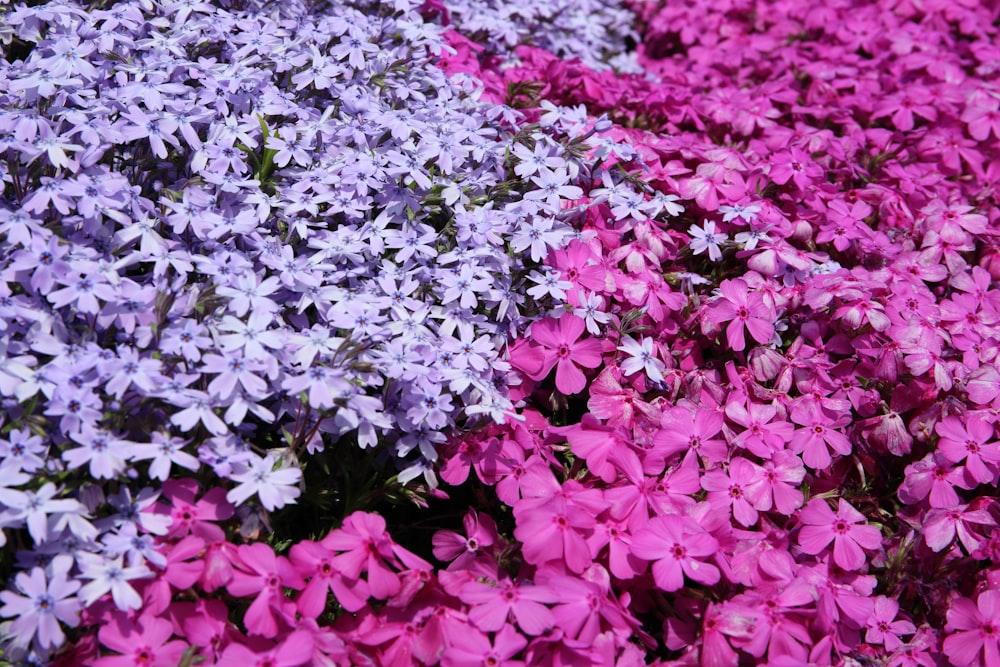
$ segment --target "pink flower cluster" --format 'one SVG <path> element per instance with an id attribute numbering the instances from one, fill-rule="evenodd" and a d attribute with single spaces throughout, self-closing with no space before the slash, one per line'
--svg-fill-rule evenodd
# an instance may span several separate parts
<path id="1" fill-rule="evenodd" d="M 526 83 L 544 100 L 612 115 L 640 157 L 618 165 L 647 187 L 641 199 L 598 182 L 584 195 L 591 208 L 578 240 L 546 261 L 566 284 L 567 308 L 536 323 L 508 348 L 525 425 L 506 435 L 492 430 L 458 441 L 441 474 L 449 484 L 464 484 L 469 470 L 496 493 L 495 517 L 510 507 L 521 555 L 528 565 L 577 577 L 597 566 L 608 571 L 615 596 L 640 621 L 670 665 L 796 664 L 991 665 L 1000 661 L 999 589 L 1000 373 L 1000 299 L 997 236 L 1000 131 L 996 133 L 997 7 L 989 3 L 738 2 L 640 4 L 646 32 L 639 50 L 647 77 L 598 72 L 529 47 L 519 49 L 520 64 L 502 70 L 472 59 L 474 47 L 454 37 L 464 68 L 482 78 L 493 99 L 528 105 Z"/>

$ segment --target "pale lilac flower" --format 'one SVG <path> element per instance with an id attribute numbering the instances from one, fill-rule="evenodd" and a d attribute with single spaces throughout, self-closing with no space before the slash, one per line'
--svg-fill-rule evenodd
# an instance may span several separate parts
<path id="1" fill-rule="evenodd" d="M 630 376 L 640 371 L 645 371 L 646 375 L 654 382 L 660 382 L 664 380 L 663 372 L 666 368 L 665 363 L 656 357 L 653 338 L 643 337 L 639 342 L 629 336 L 625 336 L 621 341 L 622 344 L 617 349 L 629 355 L 628 359 L 621 363 L 620 367 L 626 376 Z"/>
<path id="2" fill-rule="evenodd" d="M 707 251 L 710 259 L 713 261 L 720 261 L 722 257 L 721 245 L 728 241 L 728 235 L 716 231 L 716 222 L 705 219 L 701 228 L 694 225 L 690 226 L 688 232 L 692 238 L 690 246 L 694 254 L 697 255 Z"/>
<path id="3" fill-rule="evenodd" d="M 134 580 L 152 577 L 154 573 L 143 565 L 135 566 L 124 566 L 122 554 L 113 556 L 89 553 L 81 553 L 76 560 L 81 570 L 79 578 L 91 580 L 79 590 L 81 600 L 85 606 L 89 606 L 105 595 L 110 593 L 115 604 L 120 610 L 139 609 L 142 605 L 142 598 L 129 582 Z"/>
<path id="4" fill-rule="evenodd" d="M 302 477 L 301 469 L 291 467 L 280 467 L 274 454 L 267 454 L 264 458 L 251 454 L 247 461 L 234 464 L 234 470 L 228 478 L 239 484 L 227 493 L 227 500 L 237 506 L 256 494 L 265 510 L 272 511 L 294 502 L 302 492 L 297 486 Z"/>
<path id="5" fill-rule="evenodd" d="M 81 603 L 74 595 L 81 587 L 80 582 L 67 576 L 73 564 L 73 558 L 66 555 L 56 555 L 50 563 L 48 576 L 45 569 L 38 567 L 33 568 L 30 573 L 20 572 L 15 576 L 14 583 L 19 595 L 9 590 L 0 592 L 0 600 L 4 604 L 0 609 L 0 616 L 16 619 L 11 623 L 8 631 L 14 645 L 25 648 L 35 642 L 44 649 L 59 648 L 65 641 L 65 635 L 59 623 L 72 627 L 78 626 Z"/>

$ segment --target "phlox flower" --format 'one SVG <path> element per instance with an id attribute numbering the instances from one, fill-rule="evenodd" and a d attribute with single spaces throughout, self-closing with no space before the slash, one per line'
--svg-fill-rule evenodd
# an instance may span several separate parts
<path id="1" fill-rule="evenodd" d="M 722 257 L 721 245 L 728 241 L 728 236 L 724 233 L 716 231 L 716 224 L 714 221 L 704 220 L 702 228 L 695 225 L 690 226 L 688 232 L 692 238 L 690 245 L 694 255 L 698 255 L 707 251 L 711 261 L 716 262 L 721 261 Z"/>
<path id="2" fill-rule="evenodd" d="M 115 604 L 119 610 L 138 609 L 142 606 L 142 598 L 129 582 L 133 580 L 152 577 L 154 573 L 143 565 L 123 567 L 123 555 L 110 556 L 88 553 L 80 553 L 77 558 L 77 563 L 82 571 L 78 578 L 91 580 L 80 589 L 81 600 L 85 606 L 89 606 L 106 594 L 110 593 Z"/>
<path id="3" fill-rule="evenodd" d="M 773 454 L 770 460 L 764 461 L 761 465 L 762 471 L 758 476 L 745 485 L 744 490 L 747 498 L 757 510 L 768 511 L 773 508 L 782 514 L 790 516 L 802 504 L 804 497 L 798 487 L 806 476 L 806 470 L 801 461 L 796 455 L 786 451 L 778 451 Z"/>
<path id="4" fill-rule="evenodd" d="M 367 582 L 362 579 L 348 579 L 336 570 L 333 563 L 334 553 L 317 542 L 304 540 L 292 546 L 289 556 L 291 562 L 303 577 L 309 577 L 309 581 L 296 600 L 297 608 L 302 615 L 309 618 L 318 618 L 326 607 L 328 593 L 332 591 L 340 605 L 350 612 L 356 612 L 365 605 L 370 594 Z"/>
<path id="5" fill-rule="evenodd" d="M 527 641 L 512 625 L 504 625 L 496 634 L 492 641 L 483 633 L 470 629 L 450 637 L 441 657 L 441 667 L 479 667 L 484 664 L 493 667 L 522 667 L 525 662 L 511 659 L 527 646 Z"/>
<path id="6" fill-rule="evenodd" d="M 742 526 L 751 526 L 757 522 L 758 513 L 747 492 L 749 486 L 764 476 L 763 468 L 743 458 L 737 457 L 731 460 L 727 471 L 716 469 L 706 472 L 701 481 L 702 488 L 708 491 L 708 500 L 713 508 L 724 509 L 727 513 L 731 510 L 733 516 Z"/>
<path id="7" fill-rule="evenodd" d="M 662 455 L 669 459 L 673 454 L 684 453 L 690 450 L 712 462 L 719 462 L 725 459 L 727 452 L 726 442 L 715 437 L 722 431 L 724 420 L 723 415 L 714 410 L 704 409 L 696 409 L 693 414 L 689 408 L 677 406 L 662 414 L 661 427 L 653 436 L 653 443 Z"/>
<path id="8" fill-rule="evenodd" d="M 312 633 L 304 630 L 298 630 L 290 633 L 279 643 L 267 641 L 234 642 L 228 645 L 214 667 L 299 667 L 306 664 L 311 664 L 316 644 Z"/>
<path id="9" fill-rule="evenodd" d="M 385 519 L 378 515 L 358 511 L 348 516 L 340 527 L 331 532 L 320 541 L 323 546 L 337 553 L 332 561 L 334 568 L 348 579 L 358 579 L 362 573 L 366 573 L 372 597 L 386 599 L 400 591 L 400 578 L 389 566 L 397 567 L 401 564 L 414 569 L 429 569 L 429 564 L 393 542 L 387 533 Z"/>
<path id="10" fill-rule="evenodd" d="M 964 597 L 956 598 L 947 612 L 947 622 L 946 629 L 951 633 L 944 639 L 943 650 L 953 664 L 959 667 L 989 667 L 1000 664 L 1000 591 L 989 590 L 981 593 L 975 603 Z"/>
<path id="11" fill-rule="evenodd" d="M 487 555 L 492 551 L 491 547 L 499 540 L 495 523 L 492 518 L 485 514 L 481 515 L 471 508 L 462 520 L 466 536 L 450 531 L 437 531 L 432 538 L 434 556 L 440 560 L 450 562 L 448 570 L 458 570 L 469 569 L 480 556 Z"/>
<path id="12" fill-rule="evenodd" d="M 628 354 L 629 358 L 619 365 L 626 376 L 630 376 L 640 371 L 645 371 L 646 375 L 654 382 L 664 382 L 663 372 L 666 368 L 665 363 L 656 357 L 653 338 L 643 337 L 639 343 L 630 336 L 626 336 L 621 340 L 621 344 L 617 349 Z"/>
<path id="13" fill-rule="evenodd" d="M 916 628 L 910 621 L 903 619 L 897 620 L 899 609 L 899 603 L 895 599 L 880 595 L 874 599 L 874 609 L 868 620 L 865 641 L 870 644 L 882 644 L 887 651 L 895 651 L 901 647 L 903 643 L 900 637 L 916 632 Z"/>
<path id="14" fill-rule="evenodd" d="M 852 448 L 850 441 L 845 435 L 836 430 L 850 424 L 850 414 L 832 415 L 814 402 L 800 402 L 793 406 L 790 416 L 793 422 L 803 427 L 795 431 L 789 443 L 791 451 L 802 454 L 802 461 L 813 470 L 821 470 L 827 468 L 832 460 L 830 450 L 842 456 L 850 455 Z"/>
<path id="15" fill-rule="evenodd" d="M 967 475 L 970 479 L 982 484 L 992 483 L 996 479 L 998 465 L 1000 465 L 1000 443 L 994 439 L 994 426 L 975 415 L 967 415 L 962 418 L 948 415 L 935 426 L 935 431 L 940 437 L 938 441 L 938 450 L 949 461 L 953 463 L 964 462 Z"/>
<path id="16" fill-rule="evenodd" d="M 98 637 L 102 645 L 122 655 L 102 657 L 93 663 L 93 667 L 176 667 L 187 647 L 183 640 L 171 640 L 173 631 L 171 623 L 148 613 L 134 620 L 122 613 L 116 612 L 109 621 L 103 624 L 98 632 Z"/>
<path id="17" fill-rule="evenodd" d="M 935 552 L 940 552 L 951 545 L 956 536 L 970 555 L 983 543 L 983 536 L 973 531 L 973 525 L 987 526 L 995 528 L 998 524 L 987 509 L 970 509 L 968 505 L 962 504 L 945 509 L 931 509 L 923 519 L 923 535 L 928 546 Z"/>
<path id="18" fill-rule="evenodd" d="M 556 372 L 556 386 L 559 391 L 568 395 L 579 393 L 586 387 L 587 379 L 579 367 L 594 368 L 601 364 L 602 354 L 601 342 L 595 339 L 579 340 L 586 327 L 585 321 L 573 314 L 565 313 L 559 319 L 547 318 L 533 323 L 530 333 L 531 339 L 545 349 L 545 358 L 541 370 L 529 377 L 538 380 L 543 379 L 555 366 Z"/>
<path id="19" fill-rule="evenodd" d="M 506 579 L 495 584 L 483 583 L 474 580 L 464 584 L 458 592 L 458 597 L 465 603 L 470 605 L 469 618 L 479 629 L 489 632 L 498 632 L 512 616 L 518 626 L 526 634 L 533 636 L 539 635 L 554 625 L 555 619 L 548 605 L 558 601 L 558 594 L 546 586 L 532 585 Z"/>
<path id="20" fill-rule="evenodd" d="M 963 468 L 954 466 L 939 452 L 934 452 L 907 466 L 904 472 L 905 478 L 897 490 L 897 495 L 901 501 L 907 504 L 916 504 L 927 498 L 932 508 L 950 508 L 960 504 L 960 499 L 955 488 L 965 488 Z"/>
<path id="21" fill-rule="evenodd" d="M 709 304 L 705 317 L 710 322 L 719 323 L 730 322 L 726 328 L 727 343 L 732 350 L 739 352 L 746 348 L 744 329 L 748 331 L 753 339 L 759 343 L 764 344 L 770 341 L 774 334 L 777 315 L 759 291 L 750 292 L 747 282 L 741 278 L 722 281 L 719 288 L 721 296 Z"/>
<path id="22" fill-rule="evenodd" d="M 804 525 L 799 534 L 799 545 L 806 554 L 817 555 L 834 541 L 833 556 L 837 565 L 845 570 L 851 571 L 860 569 L 865 563 L 866 559 L 863 549 L 875 550 L 881 547 L 881 533 L 877 527 L 862 524 L 866 518 L 842 498 L 838 500 L 838 510 L 835 514 L 826 501 L 820 498 L 814 498 L 800 513 L 799 518 Z"/>
<path id="23" fill-rule="evenodd" d="M 302 471 L 295 467 L 277 467 L 277 460 L 273 454 L 267 454 L 264 458 L 253 455 L 249 462 L 238 462 L 230 479 L 239 484 L 227 493 L 226 500 L 236 505 L 240 504 L 256 493 L 265 510 L 272 511 L 295 501 L 301 493 L 297 485 L 301 479 Z"/>
<path id="24" fill-rule="evenodd" d="M 637 557 L 653 562 L 652 571 L 657 587 L 670 593 L 683 587 L 685 576 L 701 584 L 712 585 L 720 580 L 720 571 L 716 566 L 702 559 L 712 556 L 718 552 L 720 543 L 693 519 L 686 516 L 668 515 L 655 517 L 643 528 L 632 534 L 631 552 Z"/>
<path id="25" fill-rule="evenodd" d="M 234 564 L 237 566 L 227 587 L 231 595 L 238 597 L 255 597 L 244 615 L 244 623 L 250 633 L 266 637 L 275 637 L 279 630 L 277 619 L 287 614 L 283 607 L 286 600 L 283 594 L 282 587 L 297 589 L 303 588 L 303 581 L 297 570 L 284 557 L 276 556 L 273 550 L 265 543 L 256 542 L 251 544 L 241 545 L 237 548 Z"/>
<path id="26" fill-rule="evenodd" d="M 59 623 L 72 627 L 78 626 L 81 605 L 75 594 L 81 586 L 80 582 L 67 576 L 73 564 L 72 556 L 58 555 L 51 561 L 49 576 L 43 568 L 35 567 L 29 572 L 20 572 L 13 578 L 17 593 L 7 590 L 0 592 L 0 616 L 14 619 L 7 632 L 16 646 L 26 648 L 34 642 L 43 649 L 60 647 L 66 638 Z"/>

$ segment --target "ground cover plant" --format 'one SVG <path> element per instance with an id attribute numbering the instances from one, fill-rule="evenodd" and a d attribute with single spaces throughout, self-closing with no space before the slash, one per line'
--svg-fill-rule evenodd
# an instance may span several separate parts
<path id="1" fill-rule="evenodd" d="M 998 194 L 1000 170 L 1000 8 L 993 2 L 822 1 L 571 3 L 429 2 L 136 2 L 12 4 L 0 23 L 0 310 L 0 494 L 2 658 L 4 664 L 115 667 L 365 665 L 1000 665 L 1000 441 Z"/>

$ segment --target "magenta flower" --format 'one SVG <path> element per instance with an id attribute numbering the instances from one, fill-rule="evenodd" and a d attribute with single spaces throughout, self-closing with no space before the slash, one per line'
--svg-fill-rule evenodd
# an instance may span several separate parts
<path id="1" fill-rule="evenodd" d="M 523 661 L 510 659 L 527 646 L 527 640 L 510 625 L 504 625 L 496 634 L 492 642 L 484 633 L 469 629 L 448 638 L 448 645 L 441 656 L 441 667 L 479 667 L 486 665 L 493 667 L 520 667 L 524 665 Z"/>
<path id="2" fill-rule="evenodd" d="M 1000 462 L 1000 443 L 993 441 L 994 427 L 989 423 L 975 415 L 965 415 L 964 418 L 949 416 L 941 420 L 935 427 L 935 432 L 941 437 L 938 441 L 938 450 L 952 463 L 965 462 L 965 469 L 969 477 L 976 482 L 985 484 L 992 483 L 996 475 L 997 466 Z"/>
<path id="3" fill-rule="evenodd" d="M 806 475 L 805 467 L 797 456 L 789 452 L 781 451 L 774 453 L 771 459 L 762 463 L 762 474 L 744 486 L 744 490 L 747 497 L 757 510 L 768 511 L 773 508 L 785 515 L 791 515 L 802 504 L 804 496 L 798 487 Z"/>
<path id="4" fill-rule="evenodd" d="M 696 409 L 692 416 L 692 411 L 686 407 L 676 406 L 665 412 L 661 420 L 661 428 L 653 435 L 653 443 L 659 454 L 668 459 L 675 454 L 685 453 L 690 450 L 714 463 L 724 460 L 728 451 L 725 441 L 715 437 L 722 431 L 724 420 L 723 415 L 716 410 L 704 409 Z"/>
<path id="5" fill-rule="evenodd" d="M 574 314 L 566 313 L 558 319 L 546 318 L 533 324 L 530 333 L 532 340 L 545 348 L 546 357 L 541 370 L 533 379 L 540 380 L 556 367 L 556 388 L 564 394 L 569 395 L 581 392 L 585 387 L 587 382 L 586 377 L 579 367 L 594 368 L 600 365 L 602 347 L 600 341 L 593 339 L 578 340 L 587 327 L 585 321 Z"/>
<path id="6" fill-rule="evenodd" d="M 842 456 L 850 455 L 852 448 L 850 440 L 837 429 L 850 424 L 851 418 L 850 413 L 837 415 L 830 414 L 813 401 L 805 401 L 794 404 L 790 416 L 793 422 L 803 427 L 795 431 L 789 443 L 791 451 L 802 454 L 803 462 L 812 469 L 819 470 L 827 468 L 832 460 L 830 452 L 832 451 Z"/>
<path id="7" fill-rule="evenodd" d="M 299 613 L 308 618 L 318 618 L 326 607 L 328 593 L 332 591 L 340 605 L 350 612 L 357 612 L 365 605 L 370 594 L 367 582 L 362 579 L 345 577 L 333 567 L 334 553 L 319 543 L 311 541 L 302 541 L 292 546 L 289 557 L 291 562 L 303 577 L 309 577 L 309 581 L 296 600 Z"/>
<path id="8" fill-rule="evenodd" d="M 98 635 L 101 644 L 122 655 L 99 658 L 93 663 L 93 667 L 176 667 L 187 647 L 184 641 L 178 640 L 170 641 L 174 630 L 169 622 L 158 617 L 146 615 L 134 620 L 122 613 L 116 612 L 109 621 L 101 626 Z"/>
<path id="9" fill-rule="evenodd" d="M 815 555 L 823 551 L 832 540 L 834 544 L 833 555 L 837 565 L 845 570 L 851 571 L 860 569 L 866 561 L 863 549 L 876 550 L 881 546 L 881 533 L 877 527 L 864 525 L 865 517 L 843 499 L 839 499 L 838 512 L 834 513 L 825 500 L 815 497 L 801 512 L 799 517 L 804 526 L 799 535 L 799 543 L 804 553 Z"/>
<path id="10" fill-rule="evenodd" d="M 710 304 L 705 315 L 707 321 L 717 323 L 729 322 L 726 331 L 727 343 L 733 351 L 743 351 L 746 347 L 744 328 L 748 331 L 754 340 L 762 344 L 768 343 L 774 335 L 774 324 L 777 318 L 773 309 L 766 301 L 760 292 L 750 292 L 747 282 L 741 278 L 723 281 L 719 288 L 722 296 Z"/>
<path id="11" fill-rule="evenodd" d="M 714 509 L 730 512 L 741 525 L 749 527 L 757 523 L 758 513 L 747 493 L 749 487 L 763 477 L 763 468 L 745 459 L 737 457 L 731 460 L 727 471 L 717 469 L 706 472 L 701 481 L 702 488 L 708 491 L 708 501 Z"/>
<path id="12" fill-rule="evenodd" d="M 264 543 L 259 542 L 246 545 L 239 545 L 237 553 L 237 567 L 227 588 L 231 595 L 238 597 L 255 597 L 244 617 L 244 623 L 249 633 L 271 638 L 278 634 L 278 618 L 288 615 L 283 603 L 287 601 L 281 588 L 285 587 L 301 589 L 304 583 L 297 570 L 283 557 L 276 556 L 271 547 Z"/>
<path id="13" fill-rule="evenodd" d="M 508 622 L 508 618 L 512 616 L 524 633 L 533 636 L 539 635 L 554 625 L 555 621 L 553 614 L 547 605 L 558 601 L 558 595 L 547 587 L 514 582 L 510 580 L 505 580 L 494 585 L 472 581 L 464 584 L 458 592 L 458 597 L 471 607 L 468 613 L 471 621 L 483 631 L 494 632 L 498 631 Z"/>
<path id="14" fill-rule="evenodd" d="M 896 621 L 899 609 L 899 604 L 897 600 L 883 596 L 877 596 L 874 601 L 874 610 L 868 620 L 865 641 L 870 644 L 883 645 L 887 651 L 895 651 L 903 645 L 901 636 L 913 634 L 917 629 L 910 621 L 903 619 Z"/>
<path id="15" fill-rule="evenodd" d="M 720 581 L 720 571 L 716 566 L 702 560 L 718 552 L 720 543 L 693 519 L 676 515 L 656 516 L 643 528 L 632 535 L 631 551 L 635 556 L 653 562 L 652 571 L 657 586 L 664 591 L 676 591 L 684 586 L 684 576 L 706 585 L 712 585 Z"/>
<path id="16" fill-rule="evenodd" d="M 234 642 L 226 648 L 215 667 L 298 667 L 308 663 L 312 660 L 315 647 L 315 642 L 311 633 L 300 629 L 289 634 L 279 643 L 269 645 L 255 644 L 256 651 L 245 645 Z"/>
<path id="17" fill-rule="evenodd" d="M 441 561 L 450 561 L 449 570 L 461 570 L 473 567 L 479 557 L 493 553 L 491 548 L 499 539 L 495 523 L 492 518 L 485 514 L 480 515 L 475 510 L 470 508 L 463 519 L 464 535 L 451 531 L 437 531 L 432 537 L 433 555 Z"/>
<path id="18" fill-rule="evenodd" d="M 362 573 L 367 573 L 367 580 L 372 597 L 386 599 L 400 591 L 400 578 L 389 566 L 397 567 L 401 564 L 412 569 L 430 569 L 430 565 L 393 542 L 387 533 L 385 519 L 378 515 L 358 511 L 346 518 L 340 528 L 329 533 L 321 542 L 324 547 L 338 553 L 334 557 L 332 563 L 335 569 L 349 580 L 358 579 Z"/>
<path id="19" fill-rule="evenodd" d="M 947 613 L 947 622 L 946 629 L 953 633 L 944 639 L 943 650 L 955 666 L 962 667 L 990 667 L 1000 664 L 1000 590 L 989 590 L 981 593 L 975 603 L 965 597 L 957 597 Z"/>

